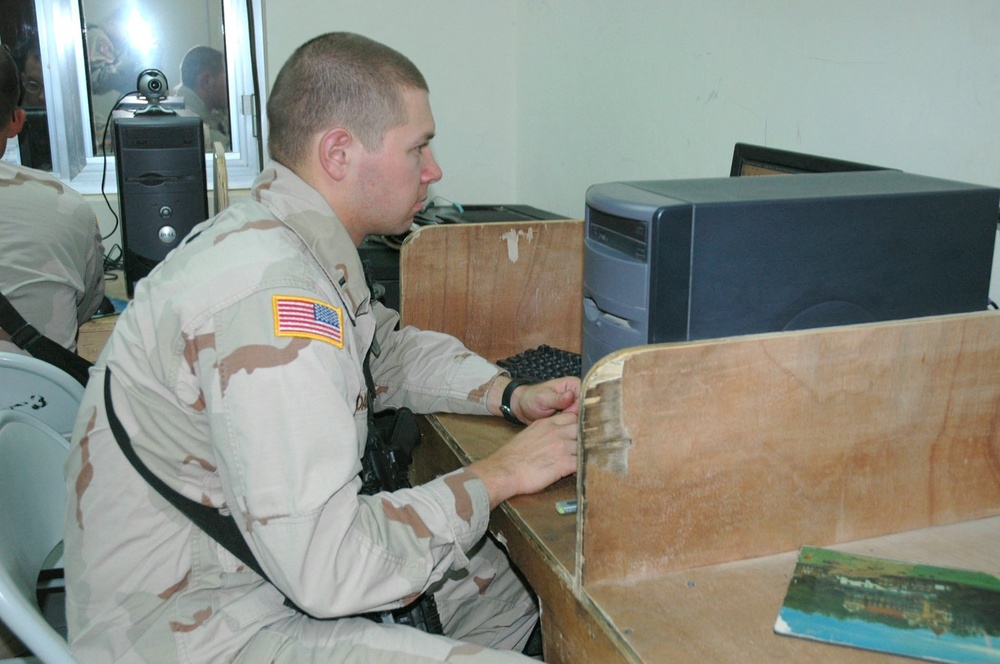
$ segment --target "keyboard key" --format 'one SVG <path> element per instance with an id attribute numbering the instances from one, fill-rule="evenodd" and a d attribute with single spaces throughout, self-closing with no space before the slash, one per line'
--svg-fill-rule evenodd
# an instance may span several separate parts
<path id="1" fill-rule="evenodd" d="M 581 354 L 556 348 L 546 345 L 542 345 L 536 348 L 527 350 L 514 356 L 497 361 L 497 365 L 509 372 L 513 378 L 541 382 L 546 380 L 568 376 L 581 377 Z"/>

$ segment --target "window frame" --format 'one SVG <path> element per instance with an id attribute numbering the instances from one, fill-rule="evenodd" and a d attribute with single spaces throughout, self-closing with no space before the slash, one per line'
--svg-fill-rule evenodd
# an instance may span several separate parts
<path id="1" fill-rule="evenodd" d="M 114 156 L 95 155 L 90 138 L 90 119 L 84 39 L 79 0 L 34 0 L 45 76 L 44 81 L 46 94 L 53 174 L 82 194 L 117 194 L 117 182 Z M 263 104 L 260 85 L 263 80 L 263 53 L 261 0 L 222 0 L 227 58 L 233 149 L 225 154 L 229 189 L 244 189 L 249 187 L 262 168 L 264 139 L 266 132 L 260 110 Z M 210 191 L 214 185 L 214 159 L 211 151 L 205 154 L 207 182 Z"/>

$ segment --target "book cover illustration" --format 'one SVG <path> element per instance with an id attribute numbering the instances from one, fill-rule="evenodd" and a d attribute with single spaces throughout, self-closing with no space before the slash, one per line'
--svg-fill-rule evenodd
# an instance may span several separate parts
<path id="1" fill-rule="evenodd" d="M 1000 662 L 1000 578 L 986 573 L 923 565 L 843 553 L 819 548 L 803 547 L 774 629 L 779 634 L 940 662 Z"/>

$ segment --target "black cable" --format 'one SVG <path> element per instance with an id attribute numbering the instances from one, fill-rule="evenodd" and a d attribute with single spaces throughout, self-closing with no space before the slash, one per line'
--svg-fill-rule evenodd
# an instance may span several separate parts
<path id="1" fill-rule="evenodd" d="M 250 66 L 253 90 L 253 102 L 257 120 L 257 126 L 253 128 L 258 140 L 256 142 L 259 168 L 263 169 L 264 161 L 264 149 L 262 132 L 258 128 L 263 126 L 264 120 L 262 113 L 261 92 L 257 62 L 255 27 L 255 19 L 252 6 L 248 0 L 247 7 Z"/>
<path id="2" fill-rule="evenodd" d="M 111 248 L 104 257 L 103 262 L 103 268 L 106 280 L 114 280 L 119 277 L 113 271 L 123 269 L 123 258 L 121 246 L 116 243 Z"/>
<path id="3" fill-rule="evenodd" d="M 122 94 L 114 104 L 108 114 L 101 139 L 101 149 L 103 161 L 101 184 L 101 192 L 108 208 L 114 217 L 115 223 L 112 229 L 107 235 L 102 237 L 102 241 L 108 239 L 117 231 L 120 221 L 117 213 L 108 198 L 105 190 L 108 155 L 106 150 L 108 129 L 114 112 L 126 97 L 133 94 L 138 94 L 138 90 L 133 90 Z M 119 198 L 122 192 L 118 192 Z"/>
<path id="4" fill-rule="evenodd" d="M 112 237 L 118 229 L 120 221 L 118 215 L 108 199 L 105 188 L 106 184 L 107 160 L 107 138 L 108 130 L 114 112 L 126 97 L 138 91 L 131 91 L 121 95 L 109 111 L 101 138 L 101 148 L 103 161 L 102 168 L 101 192 L 107 206 L 115 220 L 114 226 L 108 234 L 102 237 L 102 241 Z M 103 269 L 106 280 L 114 280 L 118 278 L 114 271 L 123 269 L 123 259 L 121 247 L 115 243 L 103 258 Z M 114 255 L 117 250 L 117 256 Z"/>

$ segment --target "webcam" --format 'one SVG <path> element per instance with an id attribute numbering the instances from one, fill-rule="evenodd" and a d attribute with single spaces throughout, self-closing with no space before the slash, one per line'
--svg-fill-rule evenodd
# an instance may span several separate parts
<path id="1" fill-rule="evenodd" d="M 136 114 L 175 114 L 172 110 L 163 108 L 160 103 L 167 95 L 169 87 L 166 77 L 159 69 L 147 69 L 139 73 L 136 84 L 136 88 L 140 98 L 145 98 L 148 104 L 146 108 L 136 112 Z"/>

